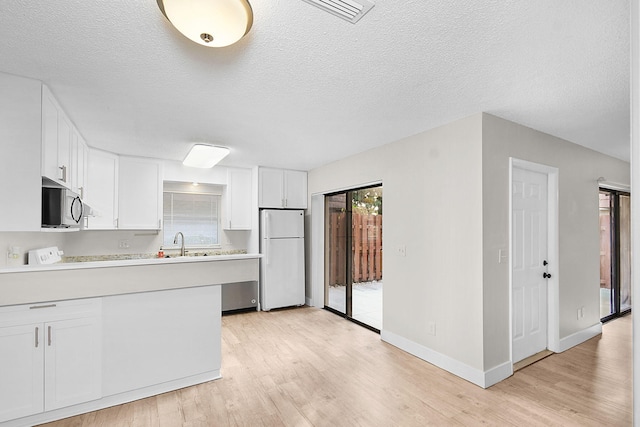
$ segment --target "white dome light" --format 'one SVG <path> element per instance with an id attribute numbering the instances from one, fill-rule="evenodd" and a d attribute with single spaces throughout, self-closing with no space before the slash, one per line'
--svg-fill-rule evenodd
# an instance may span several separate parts
<path id="1" fill-rule="evenodd" d="M 252 8 L 247 0 L 157 0 L 160 10 L 178 31 L 191 40 L 204 46 L 213 47 L 222 47 L 230 45 L 238 41 L 250 31 L 253 21 Z"/>

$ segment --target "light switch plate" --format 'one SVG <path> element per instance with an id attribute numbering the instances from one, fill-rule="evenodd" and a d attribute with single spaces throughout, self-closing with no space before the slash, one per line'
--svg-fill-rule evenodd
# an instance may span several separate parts
<path id="1" fill-rule="evenodd" d="M 399 256 L 405 257 L 406 255 L 406 245 L 399 245 L 396 247 L 396 251 Z"/>

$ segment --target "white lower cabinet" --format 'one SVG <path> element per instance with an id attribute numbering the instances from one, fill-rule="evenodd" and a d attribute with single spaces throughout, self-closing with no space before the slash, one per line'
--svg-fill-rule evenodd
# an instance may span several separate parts
<path id="1" fill-rule="evenodd" d="M 0 422 L 23 417 L 81 403 L 100 398 L 102 370 L 101 353 L 101 299 L 84 300 L 5 307 L 0 309 Z"/>
<path id="2" fill-rule="evenodd" d="M 0 427 L 30 426 L 112 406 L 220 378 L 221 354 L 221 285 L 211 285 L 36 304 L 0 307 Z"/>
<path id="3" fill-rule="evenodd" d="M 37 324 L 0 327 L 0 422 L 38 413 L 44 411 L 44 373 L 43 369 L 44 355 L 42 348 L 42 324 Z"/>
<path id="4" fill-rule="evenodd" d="M 46 323 L 44 327 L 45 337 L 45 380 L 44 407 L 47 411 L 101 398 L 101 352 L 100 319 L 95 317 L 86 317 Z"/>

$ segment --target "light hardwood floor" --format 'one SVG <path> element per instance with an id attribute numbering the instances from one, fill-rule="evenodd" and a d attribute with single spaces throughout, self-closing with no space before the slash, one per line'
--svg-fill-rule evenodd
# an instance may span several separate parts
<path id="1" fill-rule="evenodd" d="M 602 426 L 626 426 L 632 423 L 632 370 L 631 315 L 605 324 L 603 334 L 561 354 L 555 354 L 523 369 L 504 381 L 485 390 L 414 357 L 380 340 L 380 336 L 324 310 L 305 308 L 223 316 L 222 379 L 169 393 L 47 424 L 51 427 L 86 426 L 229 426 L 423 426 L 427 425 Z"/>

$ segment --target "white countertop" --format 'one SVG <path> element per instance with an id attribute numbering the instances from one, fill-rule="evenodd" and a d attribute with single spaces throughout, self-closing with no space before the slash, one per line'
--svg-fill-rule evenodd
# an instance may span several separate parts
<path id="1" fill-rule="evenodd" d="M 158 265 L 183 263 L 204 262 L 223 261 L 249 259 L 261 258 L 263 254 L 232 254 L 230 255 L 189 256 L 180 257 L 119 260 L 96 261 L 84 262 L 75 262 L 59 263 L 44 265 L 25 265 L 16 267 L 0 268 L 0 274 L 7 273 L 36 272 L 41 271 L 54 271 L 96 268 L 121 267 L 141 265 Z"/>

